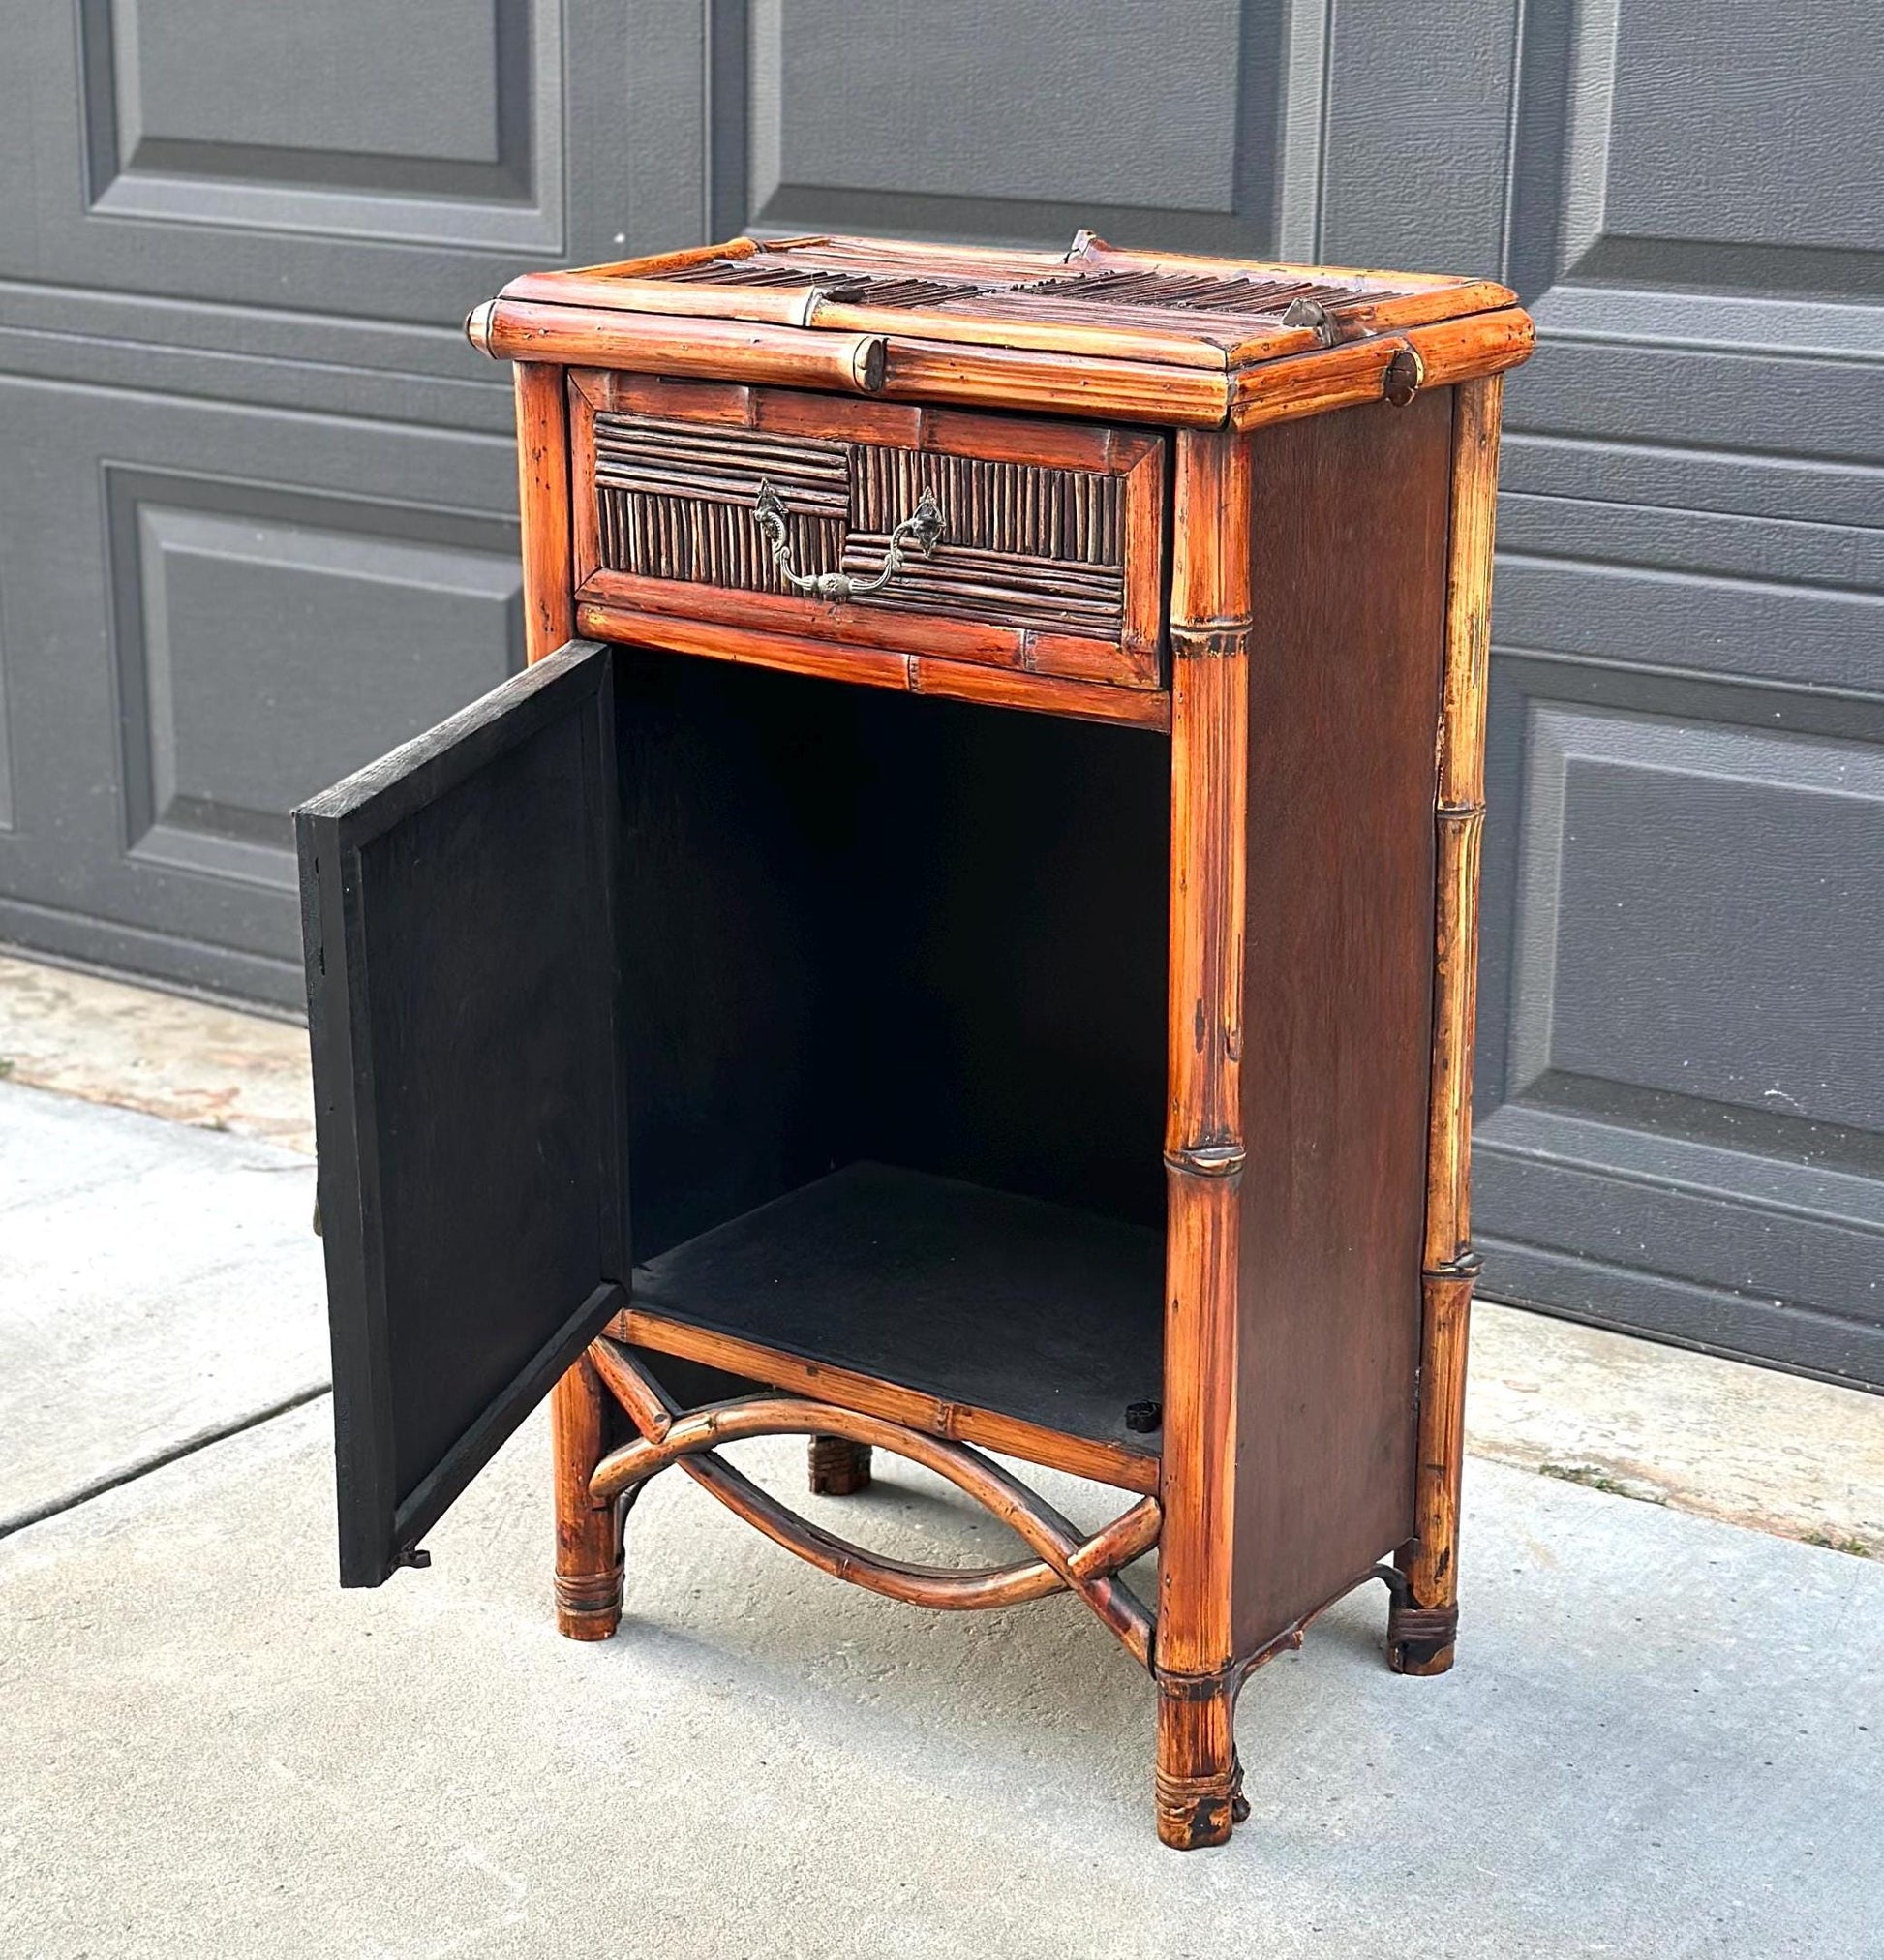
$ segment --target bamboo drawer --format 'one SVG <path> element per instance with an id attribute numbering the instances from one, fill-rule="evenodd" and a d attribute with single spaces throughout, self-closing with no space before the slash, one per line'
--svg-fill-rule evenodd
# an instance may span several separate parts
<path id="1" fill-rule="evenodd" d="M 572 370 L 568 376 L 575 597 L 598 630 L 650 643 L 699 651 L 701 625 L 826 644 L 842 673 L 842 648 L 889 654 L 1118 689 L 1155 691 L 1163 683 L 1165 437 L 1156 432 L 603 371 Z"/>

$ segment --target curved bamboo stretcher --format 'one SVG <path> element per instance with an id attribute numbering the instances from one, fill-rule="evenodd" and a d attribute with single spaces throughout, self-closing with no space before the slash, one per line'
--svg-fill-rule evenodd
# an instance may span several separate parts
<path id="1" fill-rule="evenodd" d="M 982 1452 L 853 1410 L 792 1395 L 754 1395 L 682 1413 L 623 1346 L 601 1337 L 588 1351 L 590 1365 L 643 1433 L 601 1458 L 589 1484 L 590 1499 L 598 1507 L 631 1496 L 657 1473 L 676 1463 L 747 1523 L 819 1569 L 885 1597 L 943 1609 L 987 1609 L 1069 1591 L 1078 1595 L 1143 1667 L 1151 1668 L 1153 1615 L 1116 1574 L 1156 1546 L 1163 1518 L 1157 1498 L 1144 1496 L 1099 1532 L 1083 1539 L 1072 1523 Z M 1036 1556 L 998 1567 L 963 1570 L 916 1565 L 878 1556 L 800 1517 L 715 1454 L 717 1446 L 761 1435 L 838 1435 L 853 1443 L 880 1447 L 935 1472 L 1009 1525 Z"/>

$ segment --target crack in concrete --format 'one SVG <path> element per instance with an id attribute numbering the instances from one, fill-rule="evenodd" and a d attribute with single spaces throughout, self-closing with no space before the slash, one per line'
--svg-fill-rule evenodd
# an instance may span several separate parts
<path id="1" fill-rule="evenodd" d="M 331 1383 L 324 1381 L 256 1411 L 205 1428 L 114 1469 L 100 1478 L 22 1510 L 0 1517 L 0 1540 L 72 1510 L 168 1465 L 302 1407 L 331 1393 Z"/>

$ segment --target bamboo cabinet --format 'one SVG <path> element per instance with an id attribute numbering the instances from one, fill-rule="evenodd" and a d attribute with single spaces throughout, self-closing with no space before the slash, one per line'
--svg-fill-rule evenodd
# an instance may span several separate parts
<path id="1" fill-rule="evenodd" d="M 509 683 L 297 812 L 334 1360 L 342 1583 L 368 1586 L 428 1560 L 423 1536 L 536 1402 L 552 1404 L 558 1623 L 574 1639 L 616 1632 L 635 1495 L 674 1466 L 774 1541 L 837 1577 L 927 1608 L 981 1609 L 1073 1593 L 1149 1672 L 1157 1695 L 1156 1826 L 1170 1846 L 1222 1844 L 1242 1811 L 1232 1712 L 1242 1680 L 1352 1587 L 1384 1579 L 1390 1664 L 1417 1675 L 1452 1665 L 1467 1315 L 1469 1121 L 1492 524 L 1502 373 L 1529 352 L 1531 323 L 1499 286 L 1117 252 L 1083 232 L 1063 256 L 827 238 L 729 246 L 515 283 L 467 323 L 476 345 L 516 364 L 528 667 Z M 811 1490 L 837 1498 L 865 1487 L 877 1451 L 927 1465 L 1014 1530 L 1012 1562 L 981 1570 L 916 1567 L 871 1553 L 751 1483 L 718 1446 L 776 1434 L 805 1436 Z M 1025 1465 L 1053 1465 L 1117 1489 L 1113 1521 L 1084 1536 L 1027 1486 Z M 1156 1548 L 1155 1594 L 1125 1570 Z"/>

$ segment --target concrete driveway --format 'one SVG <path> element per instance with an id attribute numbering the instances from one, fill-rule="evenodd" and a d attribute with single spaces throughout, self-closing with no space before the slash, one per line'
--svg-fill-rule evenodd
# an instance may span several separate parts
<path id="1" fill-rule="evenodd" d="M 1884 1566 L 1475 1458 L 1469 1469 L 1462 1665 L 1435 1682 L 1386 1672 L 1382 1597 L 1357 1595 L 1247 1687 L 1237 1727 L 1254 1814 L 1228 1850 L 1181 1856 L 1155 1844 L 1150 1806 L 1152 1699 L 1144 1679 L 1095 1623 L 1064 1598 L 995 1615 L 929 1616 L 857 1593 L 793 1562 L 678 1478 L 659 1482 L 631 1517 L 628 1619 L 604 1647 L 562 1642 L 550 1625 L 545 1434 L 534 1420 L 430 1539 L 436 1565 L 363 1595 L 334 1587 L 327 1401 L 320 1394 L 319 1246 L 306 1231 L 306 1161 L 261 1144 L 0 1084 L 0 1508 L 15 1521 L 0 1552 L 0 1954 L 11 1956 L 1519 1956 L 1884 1955 Z M 808 1501 L 822 1519 L 905 1557 L 996 1556 L 1000 1529 L 918 1470 L 890 1464 L 866 1498 Z M 801 1449 L 775 1441 L 742 1447 L 745 1466 L 799 1502 Z M 1043 1477 L 1071 1516 L 1097 1520 L 1105 1496 Z"/>

